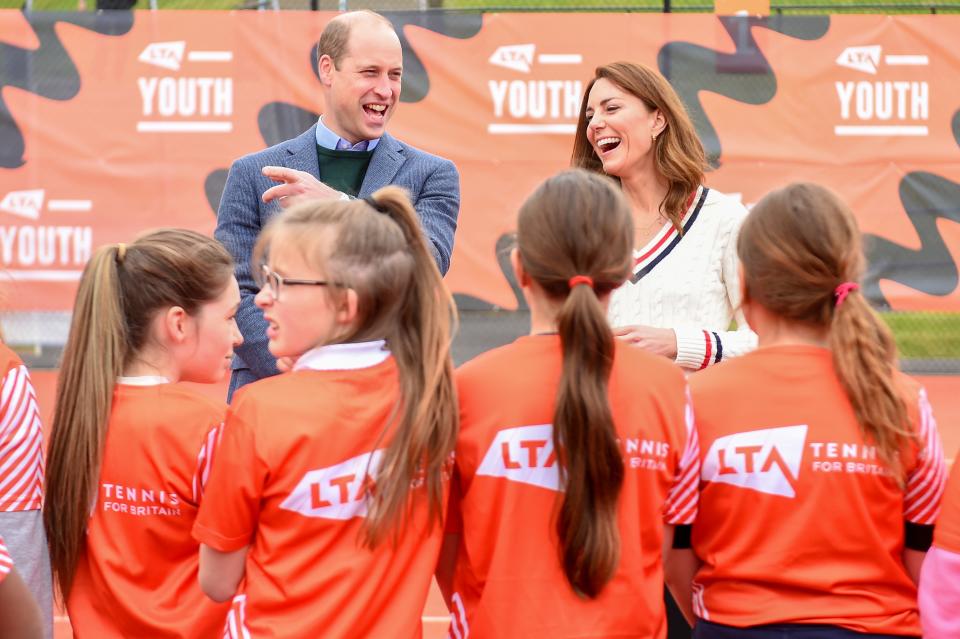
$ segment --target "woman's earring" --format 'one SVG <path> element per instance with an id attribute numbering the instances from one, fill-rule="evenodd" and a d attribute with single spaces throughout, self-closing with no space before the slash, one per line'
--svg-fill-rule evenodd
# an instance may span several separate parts
<path id="1" fill-rule="evenodd" d="M 657 138 L 657 134 L 656 133 L 652 133 L 651 136 L 652 141 L 654 141 L 655 142 Z"/>

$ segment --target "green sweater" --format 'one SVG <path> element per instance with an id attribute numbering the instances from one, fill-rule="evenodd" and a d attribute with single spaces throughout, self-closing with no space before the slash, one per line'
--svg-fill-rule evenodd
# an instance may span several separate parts
<path id="1" fill-rule="evenodd" d="M 358 194 L 367 170 L 373 151 L 349 151 L 331 150 L 318 145 L 317 149 L 319 165 L 320 180 L 332 188 L 354 197 Z"/>

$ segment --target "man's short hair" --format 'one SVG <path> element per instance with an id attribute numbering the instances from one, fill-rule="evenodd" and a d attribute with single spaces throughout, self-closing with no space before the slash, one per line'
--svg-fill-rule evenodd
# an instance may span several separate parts
<path id="1" fill-rule="evenodd" d="M 322 33 L 317 48 L 317 61 L 325 54 L 330 57 L 334 65 L 338 70 L 343 57 L 348 53 L 349 36 L 356 18 L 365 17 L 373 18 L 393 29 L 392 23 L 386 18 L 380 14 L 369 10 L 359 10 L 340 15 L 328 23 Z"/>

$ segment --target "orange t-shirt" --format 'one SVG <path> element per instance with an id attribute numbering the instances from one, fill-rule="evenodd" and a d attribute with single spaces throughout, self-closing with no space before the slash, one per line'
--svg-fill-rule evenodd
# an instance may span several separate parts
<path id="1" fill-rule="evenodd" d="M 942 503 L 942 510 L 936 523 L 934 543 L 937 547 L 960 555 L 960 454 L 959 452 L 953 464 Z"/>
<path id="2" fill-rule="evenodd" d="M 902 490 L 881 461 L 876 447 L 864 439 L 850 403 L 835 372 L 830 350 L 812 346 L 767 347 L 693 376 L 690 382 L 703 454 L 700 511 L 693 530 L 693 548 L 704 564 L 694 581 L 694 610 L 699 618 L 739 628 L 774 623 L 835 625 L 864 633 L 920 635 L 916 587 L 903 567 L 904 523 L 932 524 L 937 514 L 946 472 L 936 426 L 923 389 L 910 379 L 898 374 L 920 445 L 909 445 L 902 454 L 906 485 Z"/>
<path id="3" fill-rule="evenodd" d="M 394 431 L 391 419 L 400 396 L 397 364 L 378 342 L 326 346 L 301 356 L 293 372 L 259 381 L 237 392 L 229 409 L 223 439 L 193 535 L 202 543 L 224 553 L 250 546 L 245 565 L 245 576 L 226 627 L 228 637 L 421 638 L 421 617 L 442 541 L 442 526 L 436 520 L 428 527 L 428 500 L 422 483 L 411 492 L 411 508 L 395 539 L 389 535 L 373 550 L 362 545 L 362 527 L 367 509 L 366 495 Z"/>
<path id="4" fill-rule="evenodd" d="M 226 408 L 180 385 L 160 382 L 163 378 L 124 378 L 115 387 L 104 452 L 97 500 L 88 523 L 86 546 L 82 552 L 66 606 L 77 638 L 107 639 L 115 637 L 187 638 L 207 639 L 219 634 L 230 606 L 211 602 L 200 589 L 198 578 L 199 544 L 190 536 Z"/>
<path id="5" fill-rule="evenodd" d="M 563 494 L 553 448 L 552 423 L 562 364 L 559 336 L 539 335 L 520 338 L 512 344 L 487 353 L 462 366 L 457 373 L 462 426 L 456 450 L 456 474 L 448 530 L 462 533 L 454 579 L 452 636 L 477 638 L 598 637 L 666 637 L 661 555 L 665 524 L 690 524 L 696 515 L 699 457 L 683 372 L 669 361 L 617 342 L 608 396 L 625 463 L 625 477 L 619 501 L 620 561 L 615 575 L 595 600 L 581 599 L 568 584 L 560 560 L 556 521 Z"/>
<path id="6" fill-rule="evenodd" d="M 0 344 L 0 424 L 0 512 L 39 510 L 42 502 L 44 471 L 42 428 L 36 394 L 26 368 L 18 356 L 4 344 Z"/>

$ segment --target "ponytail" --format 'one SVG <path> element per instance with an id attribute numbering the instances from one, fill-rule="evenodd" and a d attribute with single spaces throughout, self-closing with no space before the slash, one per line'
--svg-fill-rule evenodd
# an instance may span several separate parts
<path id="1" fill-rule="evenodd" d="M 829 342 L 837 375 L 847 395 L 864 435 L 877 445 L 880 457 L 900 485 L 905 483 L 904 470 L 901 455 L 904 443 L 917 437 L 910 425 L 906 403 L 895 376 L 896 348 L 890 329 L 878 317 L 861 294 L 853 292 L 841 303 L 836 304 L 830 329 Z"/>
<path id="2" fill-rule="evenodd" d="M 818 185 L 798 183 L 773 191 L 756 204 L 742 226 L 738 240 L 738 253 L 743 264 L 746 296 L 779 317 L 805 325 L 827 329 L 836 375 L 850 402 L 865 439 L 876 445 L 881 459 L 901 486 L 905 481 L 901 456 L 904 444 L 916 438 L 910 426 L 906 402 L 896 379 L 896 347 L 890 330 L 877 316 L 855 285 L 862 273 L 864 261 L 859 230 L 851 210 L 832 192 Z"/>
<path id="3" fill-rule="evenodd" d="M 198 233 L 179 229 L 162 229 L 145 234 L 132 243 L 100 247 L 86 266 L 79 284 L 70 331 L 60 369 L 49 448 L 46 463 L 43 517 L 53 574 L 59 595 L 64 602 L 69 595 L 84 541 L 87 523 L 95 506 L 114 388 L 124 369 L 150 339 L 151 323 L 159 310 L 177 305 L 192 315 L 200 306 L 221 294 L 233 275 L 233 262 L 226 250 L 216 241 Z"/>
<path id="4" fill-rule="evenodd" d="M 73 312 L 71 332 L 64 351 L 56 394 L 54 417 L 45 473 L 45 502 L 43 514 L 55 583 L 63 602 L 68 597 L 85 535 L 86 525 L 95 503 L 107 423 L 111 408 L 113 389 L 127 356 L 127 339 L 118 273 L 119 247 L 115 245 L 99 248 L 85 268 L 79 287 Z"/>
<path id="5" fill-rule="evenodd" d="M 614 358 L 615 341 L 599 300 L 625 281 L 632 266 L 633 224 L 628 204 L 610 179 L 579 169 L 560 173 L 542 184 L 522 206 L 518 220 L 517 247 L 522 268 L 550 298 L 561 303 L 557 318 L 563 363 L 553 419 L 553 435 L 564 491 L 556 525 L 564 574 L 576 593 L 595 599 L 614 574 L 619 563 L 620 547 L 617 506 L 625 471 L 608 397 L 608 384 Z"/>
<path id="6" fill-rule="evenodd" d="M 376 192 L 372 198 L 377 209 L 399 226 L 413 259 L 412 271 L 408 286 L 403 290 L 396 318 L 387 328 L 387 342 L 396 361 L 399 373 L 401 417 L 396 431 L 382 458 L 376 481 L 376 488 L 365 524 L 365 541 L 371 547 L 377 544 L 402 514 L 408 502 L 411 484 L 423 476 L 429 501 L 429 522 L 442 524 L 444 474 L 449 472 L 448 464 L 455 445 L 459 417 L 451 356 L 451 320 L 456 317 L 455 305 L 429 250 L 415 212 L 404 192 L 397 187 L 387 187 Z"/>
<path id="7" fill-rule="evenodd" d="M 614 357 L 614 339 L 601 306 L 590 286 L 582 284 L 573 286 L 556 318 L 562 349 L 563 365 L 553 420 L 554 446 L 562 460 L 564 495 L 557 523 L 564 571 L 571 585 L 578 594 L 594 599 L 613 575 L 619 562 L 620 540 L 616 518 L 617 504 L 624 478 L 624 465 L 608 400 L 608 382 Z"/>

